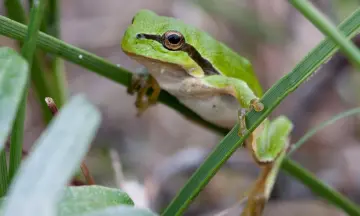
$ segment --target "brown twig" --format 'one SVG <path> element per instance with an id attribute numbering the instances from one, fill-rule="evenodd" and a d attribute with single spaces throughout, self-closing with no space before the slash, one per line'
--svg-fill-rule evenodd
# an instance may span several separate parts
<path id="1" fill-rule="evenodd" d="M 95 185 L 95 183 L 94 179 L 90 173 L 90 172 L 84 161 L 83 161 L 80 166 L 82 172 L 85 178 L 87 185 Z M 45 101 L 50 110 L 54 117 L 58 112 L 58 109 L 55 102 L 54 101 L 51 97 L 47 97 L 46 96 Z M 71 184 L 76 186 L 81 185 L 83 185 L 79 180 L 74 178 L 71 183 Z"/>
<path id="2" fill-rule="evenodd" d="M 54 101 L 51 97 L 46 97 L 45 100 L 50 110 L 54 117 L 58 112 L 58 109 Z"/>
<path id="3" fill-rule="evenodd" d="M 80 167 L 88 185 L 95 185 L 95 182 L 92 176 L 89 171 L 89 170 L 84 161 L 82 162 Z"/>

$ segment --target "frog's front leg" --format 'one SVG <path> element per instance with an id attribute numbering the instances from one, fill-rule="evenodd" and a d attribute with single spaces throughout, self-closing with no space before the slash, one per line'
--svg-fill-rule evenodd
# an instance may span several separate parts
<path id="1" fill-rule="evenodd" d="M 137 109 L 138 113 L 138 116 L 142 114 L 149 106 L 155 104 L 160 93 L 161 89 L 159 85 L 155 79 L 149 74 L 148 75 L 147 71 L 141 73 L 135 74 L 133 74 L 131 83 L 128 89 L 128 93 L 132 95 L 132 94 L 137 93 L 136 98 L 135 105 Z M 147 93 L 150 88 L 153 90 L 149 97 L 148 98 Z"/>
<path id="2" fill-rule="evenodd" d="M 203 78 L 203 82 L 210 86 L 221 90 L 225 93 L 232 95 L 238 100 L 241 106 L 238 112 L 239 130 L 239 136 L 243 136 L 247 129 L 245 116 L 247 112 L 253 109 L 258 112 L 262 111 L 264 109 L 264 105 L 260 101 L 253 91 L 247 84 L 247 83 L 242 80 L 230 77 L 223 76 L 219 75 L 214 75 Z"/>

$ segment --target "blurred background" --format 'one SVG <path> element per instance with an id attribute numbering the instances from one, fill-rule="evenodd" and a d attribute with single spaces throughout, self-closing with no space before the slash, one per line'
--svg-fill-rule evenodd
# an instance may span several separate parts
<path id="1" fill-rule="evenodd" d="M 280 0 L 265 1 L 261 0 L 199 0 L 195 1 L 177 0 L 61 0 L 61 39 L 73 45 L 94 53 L 135 72 L 140 66 L 128 58 L 120 49 L 120 41 L 134 14 L 140 9 L 150 9 L 162 15 L 175 17 L 198 27 L 229 46 L 252 62 L 259 79 L 265 90 L 287 73 L 323 38 L 322 34 L 286 1 Z M 138 206 L 150 208 L 159 212 L 167 205 L 208 153 L 220 141 L 221 136 L 184 118 L 177 112 L 161 104 L 150 108 L 140 118 L 136 117 L 135 98 L 127 94 L 125 87 L 70 63 L 66 62 L 65 69 L 70 95 L 82 93 L 100 109 L 103 115 L 102 126 L 88 155 L 86 162 L 97 184 L 121 188 L 127 191 Z M 357 106 L 360 100 L 357 89 L 360 83 L 360 77 L 341 54 L 336 54 L 313 77 L 287 98 L 271 115 L 285 114 L 296 124 L 290 142 L 294 143 L 311 128 L 341 112 Z M 351 117 L 339 121 L 319 132 L 297 151 L 293 158 L 326 182 L 360 204 L 360 139 L 360 118 Z M 247 153 L 239 150 L 213 179 L 191 206 L 185 215 L 212 215 L 234 205 L 256 177 L 258 170 Z M 342 213 L 313 195 L 309 190 L 285 174 L 280 173 L 270 202 L 266 208 L 265 215 L 344 215 Z M 316 0 L 312 2 L 331 19 L 337 25 L 360 5 L 360 0 Z M 34 94 L 30 92 L 26 130 L 26 138 L 25 149 L 29 149 L 44 128 L 40 108 Z M 1 36 L 0 45 L 16 47 L 16 42 Z M 354 38 L 355 42 L 360 45 L 360 38 Z M 1 13 L 7 15 L 2 4 Z"/>

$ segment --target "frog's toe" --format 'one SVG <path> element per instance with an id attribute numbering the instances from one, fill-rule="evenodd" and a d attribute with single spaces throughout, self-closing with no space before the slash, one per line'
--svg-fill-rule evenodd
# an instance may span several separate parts
<path id="1" fill-rule="evenodd" d="M 246 117 L 247 109 L 243 108 L 240 108 L 238 111 L 238 122 L 239 124 L 238 135 L 241 137 L 245 135 L 247 131 L 246 121 Z"/>
<path id="2" fill-rule="evenodd" d="M 127 87 L 127 92 L 132 95 L 139 91 L 140 91 L 141 87 L 142 89 L 146 84 L 146 78 L 144 76 L 136 75 L 138 74 L 133 74 L 131 80 L 131 82 L 128 88 Z"/>
<path id="3" fill-rule="evenodd" d="M 253 109 L 257 112 L 259 112 L 263 110 L 264 108 L 263 102 L 262 104 L 258 98 L 255 99 L 251 100 L 250 104 Z"/>
<path id="4" fill-rule="evenodd" d="M 149 95 L 148 102 L 151 104 L 155 104 L 157 101 L 161 91 L 161 88 L 157 82 L 153 77 L 150 77 L 148 81 L 148 83 L 151 87 L 153 90 L 153 91 L 150 96 Z"/>

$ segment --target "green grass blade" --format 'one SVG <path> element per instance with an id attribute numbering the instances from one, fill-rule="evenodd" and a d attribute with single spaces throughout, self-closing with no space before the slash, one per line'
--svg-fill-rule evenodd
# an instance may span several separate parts
<path id="1" fill-rule="evenodd" d="M 292 176 L 297 179 L 306 186 L 312 189 L 313 192 L 325 198 L 329 202 L 342 209 L 349 215 L 360 215 L 360 211 L 358 207 L 347 198 L 331 188 L 327 185 L 321 181 L 316 179 L 314 175 L 307 171 L 301 168 L 300 165 L 288 159 L 283 160 L 282 168 L 288 173 L 291 173 Z M 293 146 L 290 151 L 287 155 L 288 158 L 299 148 L 308 140 L 320 130 L 330 125 L 343 118 L 358 114 L 360 113 L 360 108 L 355 108 L 339 114 L 334 116 L 328 120 L 323 122 L 317 126 L 312 129 L 299 139 Z"/>
<path id="2" fill-rule="evenodd" d="M 9 178 L 11 182 L 11 180 L 15 174 L 20 164 L 22 157 L 22 150 L 24 130 L 24 124 L 26 113 L 27 89 L 23 92 L 22 100 L 15 120 L 14 125 L 11 136 L 10 160 L 9 169 Z M 21 51 L 22 56 L 27 60 L 29 66 L 31 67 L 36 48 L 36 44 L 38 33 L 46 2 L 46 0 L 39 0 L 35 1 L 31 10 L 31 14 L 28 32 L 26 36 L 24 44 Z"/>
<path id="3" fill-rule="evenodd" d="M 359 114 L 360 114 L 360 108 L 354 108 L 356 109 L 352 109 L 334 116 L 326 121 L 323 122 L 317 126 L 313 128 L 300 138 L 296 143 L 292 145 L 291 149 L 287 155 L 288 158 L 308 140 L 320 130 L 321 130 L 327 126 L 332 124 L 339 120 L 352 115 Z"/>
<path id="4" fill-rule="evenodd" d="M 29 70 L 28 65 L 24 59 L 13 50 L 5 47 L 0 48 L 0 152 L 0 198 L 4 195 L 7 189 L 8 178 L 7 172 L 6 155 L 3 150 L 4 144 L 7 139 L 17 113 L 26 84 L 28 77 Z"/>
<path id="5" fill-rule="evenodd" d="M 329 202 L 341 209 L 348 215 L 355 216 L 360 216 L 360 211 L 359 207 L 346 197 L 334 190 L 323 182 L 319 180 L 312 174 L 308 171 L 304 170 L 300 165 L 293 161 L 287 159 L 282 162 L 282 169 L 288 173 L 309 188 L 316 194 L 323 197 Z"/>
<path id="6" fill-rule="evenodd" d="M 4 5 L 7 12 L 8 17 L 18 22 L 23 23 L 27 23 L 27 19 L 25 11 L 21 4 L 20 0 L 4 0 Z"/>
<path id="7" fill-rule="evenodd" d="M 66 86 L 67 86 L 65 74 L 64 61 L 60 58 L 52 54 L 50 63 L 51 65 L 51 73 L 49 73 L 51 80 L 51 84 L 54 94 L 54 98 L 56 102 L 57 100 L 57 104 L 60 108 L 64 104 L 67 99 L 67 95 Z M 46 24 L 46 29 L 45 33 L 46 33 L 56 38 L 60 38 L 60 12 L 61 6 L 59 0 L 48 0 L 48 7 L 46 19 L 45 18 Z"/>
<path id="8" fill-rule="evenodd" d="M 8 174 L 7 165 L 6 153 L 4 149 L 3 149 L 1 150 L 0 151 L 0 198 L 4 197 L 6 194 L 8 187 L 8 177 L 7 172 Z"/>
<path id="9" fill-rule="evenodd" d="M 262 101 L 265 107 L 263 112 L 250 111 L 247 115 L 248 132 L 240 140 L 237 135 L 238 125 L 233 128 L 210 154 L 203 164 L 198 169 L 166 209 L 162 215 L 167 216 L 181 215 L 187 208 L 191 202 L 206 185 L 219 169 L 224 162 L 230 157 L 249 135 L 277 106 L 285 97 L 295 90 L 302 83 L 307 79 L 318 69 L 321 64 L 325 63 L 338 48 L 335 43 L 327 39 L 323 41 L 315 48 L 288 74 L 281 79 L 267 91 L 261 101 Z M 360 11 L 359 9 L 342 23 L 339 28 L 348 37 L 353 37 L 360 29 Z"/>
<path id="10" fill-rule="evenodd" d="M 55 215 L 57 210 L 56 205 L 60 198 L 64 187 L 77 169 L 88 149 L 91 142 L 95 135 L 100 123 L 100 114 L 97 109 L 81 96 L 78 96 L 74 98 L 59 112 L 46 130 L 36 142 L 27 160 L 22 164 L 13 184 L 11 185 L 8 197 L 3 204 L 3 216 L 40 216 Z"/>
<path id="11" fill-rule="evenodd" d="M 335 25 L 332 24 L 329 19 L 327 19 L 323 13 L 322 13 L 316 8 L 307 0 L 289 0 L 290 3 L 310 21 L 325 35 L 331 39 L 339 46 L 341 51 L 356 65 L 359 70 L 360 68 L 360 53 L 359 49 L 338 30 Z"/>
<path id="12" fill-rule="evenodd" d="M 66 76 L 65 71 L 65 67 L 64 60 L 59 57 L 54 57 L 51 64 L 51 84 L 53 88 L 54 95 L 54 99 L 58 102 L 58 106 L 61 107 L 67 100 L 68 96 Z"/>

